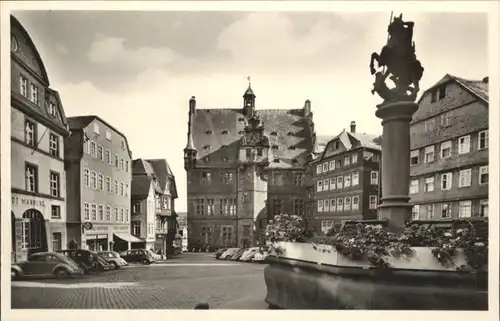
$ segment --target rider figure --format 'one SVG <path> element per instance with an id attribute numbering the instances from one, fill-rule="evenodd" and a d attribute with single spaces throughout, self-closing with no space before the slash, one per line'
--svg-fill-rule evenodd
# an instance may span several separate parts
<path id="1" fill-rule="evenodd" d="M 394 50 L 398 56 L 405 56 L 411 58 L 414 54 L 414 46 L 412 43 L 414 22 L 404 22 L 402 19 L 402 13 L 399 17 L 395 17 L 391 23 L 388 27 L 389 38 L 387 45 Z"/>

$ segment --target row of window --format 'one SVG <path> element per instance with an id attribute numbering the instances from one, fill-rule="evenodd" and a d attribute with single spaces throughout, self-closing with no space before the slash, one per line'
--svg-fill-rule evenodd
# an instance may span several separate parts
<path id="1" fill-rule="evenodd" d="M 100 135 L 100 128 L 98 123 L 94 122 L 93 127 L 93 133 L 96 135 Z M 106 140 L 107 140 L 111 142 L 112 140 L 112 135 L 111 130 L 107 129 L 106 128 L 105 136 Z M 125 150 L 125 143 L 123 139 L 120 144 L 122 150 Z M 87 134 L 88 133 L 85 133 L 85 137 L 88 137 Z"/>
<path id="2" fill-rule="evenodd" d="M 359 185 L 359 172 L 353 172 L 343 176 L 333 177 L 317 181 L 316 191 L 319 192 L 338 189 L 346 188 Z M 378 171 L 370 171 L 370 180 L 372 185 L 379 185 L 379 178 Z"/>
<path id="3" fill-rule="evenodd" d="M 37 132 L 37 123 L 33 121 L 26 119 L 25 121 L 24 142 L 30 146 L 34 148 L 38 147 L 39 144 Z M 49 136 L 49 155 L 56 157 L 60 157 L 60 137 L 50 131 Z"/>
<path id="4" fill-rule="evenodd" d="M 129 192 L 129 184 L 122 182 L 118 183 L 118 181 L 114 179 L 113 186 L 111 178 L 107 176 L 104 181 L 104 175 L 95 171 L 91 171 L 87 168 L 84 168 L 83 173 L 83 185 L 86 187 L 101 191 L 106 191 L 109 193 L 115 193 L 115 194 L 127 197 Z"/>
<path id="5" fill-rule="evenodd" d="M 216 199 L 212 198 L 202 199 L 195 199 L 195 206 L 196 214 L 200 216 L 211 216 L 215 215 L 230 216 L 236 216 L 236 198 L 231 197 L 229 198 L 220 198 L 217 203 L 219 211 L 216 214 Z"/>
<path id="6" fill-rule="evenodd" d="M 468 168 L 459 171 L 458 178 L 458 188 L 469 187 L 472 185 L 472 168 Z M 453 173 L 451 172 L 440 174 L 440 190 L 450 190 L 453 184 Z M 488 184 L 489 177 L 488 176 L 488 166 L 480 166 L 479 169 L 478 185 L 483 185 Z M 435 189 L 435 176 L 424 177 L 424 192 L 433 192 Z M 417 194 L 419 191 L 419 179 L 414 179 L 410 181 L 410 194 Z"/>
<path id="7" fill-rule="evenodd" d="M 170 196 L 164 195 L 163 196 L 159 196 L 155 198 L 156 209 L 170 209 Z M 140 200 L 136 200 L 133 205 L 133 213 L 142 213 L 142 201 Z M 147 204 L 148 207 L 153 207 L 153 205 L 151 204 Z"/>
<path id="8" fill-rule="evenodd" d="M 127 209 L 115 207 L 112 211 L 112 207 L 109 205 L 105 206 L 101 204 L 99 206 L 95 203 L 89 204 L 91 203 L 84 203 L 84 221 L 111 221 L 112 219 L 116 222 L 129 222 L 129 210 Z"/>
<path id="9" fill-rule="evenodd" d="M 352 164 L 358 164 L 358 153 L 346 156 L 342 159 L 331 160 L 323 163 L 316 166 L 316 174 L 322 174 L 344 167 L 348 166 Z M 372 161 L 373 162 L 380 162 L 380 155 L 369 151 L 363 151 L 363 159 Z"/>
<path id="10" fill-rule="evenodd" d="M 38 166 L 31 164 L 27 163 L 25 167 L 25 190 L 29 192 L 38 193 L 39 191 L 39 179 Z M 60 174 L 53 171 L 49 171 L 49 195 L 55 197 L 61 197 L 60 190 Z"/>
<path id="11" fill-rule="evenodd" d="M 280 172 L 273 172 L 271 177 L 270 184 L 273 186 L 284 186 L 284 173 Z M 212 173 L 208 171 L 203 171 L 199 180 L 200 185 L 207 186 L 212 184 Z M 234 172 L 223 172 L 221 175 L 222 184 L 227 185 L 232 185 L 234 182 Z M 293 184 L 296 186 L 302 186 L 304 182 L 304 174 L 301 172 L 293 172 Z"/>
<path id="12" fill-rule="evenodd" d="M 114 163 L 111 155 L 111 151 L 108 149 L 104 149 L 102 145 L 96 143 L 96 142 L 88 140 L 84 140 L 84 153 L 89 155 L 96 159 L 106 163 L 106 164 L 114 166 L 122 171 L 129 172 L 129 161 L 122 158 L 117 155 L 119 154 L 114 153 Z"/>
<path id="13" fill-rule="evenodd" d="M 360 198 L 356 195 L 357 196 L 349 196 L 338 198 L 326 199 L 317 201 L 317 212 L 331 212 L 354 211 L 359 210 L 359 202 Z M 369 195 L 369 209 L 377 209 L 377 195 Z"/>
<path id="14" fill-rule="evenodd" d="M 141 222 L 137 222 L 136 221 L 132 222 L 132 234 L 138 236 L 142 235 L 141 234 Z M 149 222 L 148 224 L 147 222 L 147 236 L 151 236 L 154 235 L 155 232 L 154 227 L 155 229 L 154 223 Z"/>
<path id="15" fill-rule="evenodd" d="M 427 219 L 448 219 L 452 218 L 452 203 L 442 203 L 440 204 L 414 205 L 412 209 L 412 220 Z M 472 216 L 472 200 L 465 200 L 458 203 L 458 218 L 468 218 Z M 479 210 L 478 217 L 488 217 L 488 202 L 487 198 L 479 201 Z"/>
<path id="16" fill-rule="evenodd" d="M 304 214 L 304 207 L 305 201 L 302 199 L 293 199 L 293 203 L 292 204 L 293 206 L 292 211 L 293 215 L 303 216 Z M 274 216 L 284 214 L 284 207 L 283 200 L 281 199 L 273 199 L 273 212 Z"/>
<path id="17" fill-rule="evenodd" d="M 457 154 L 461 155 L 471 152 L 471 135 L 467 135 L 460 137 L 456 140 L 457 146 Z M 440 159 L 445 159 L 450 158 L 453 154 L 453 141 L 451 140 L 440 143 L 439 150 L 439 155 Z M 436 145 L 424 147 L 423 162 L 428 164 L 437 160 L 436 153 Z M 479 132 L 478 137 L 478 150 L 483 150 L 488 148 L 489 144 L 488 130 Z M 411 150 L 410 161 L 411 165 L 415 165 L 419 164 L 420 160 L 420 150 Z"/>

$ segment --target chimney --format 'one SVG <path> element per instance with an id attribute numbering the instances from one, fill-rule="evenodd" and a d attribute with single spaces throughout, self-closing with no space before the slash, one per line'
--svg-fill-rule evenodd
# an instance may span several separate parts
<path id="1" fill-rule="evenodd" d="M 304 113 L 304 116 L 309 116 L 311 112 L 311 102 L 308 98 L 305 102 L 303 109 Z"/>
<path id="2" fill-rule="evenodd" d="M 350 132 L 352 133 L 356 133 L 356 125 L 355 121 L 351 121 L 350 126 Z"/>
<path id="3" fill-rule="evenodd" d="M 195 96 L 194 97 L 193 95 L 189 101 L 189 112 L 192 116 L 195 112 L 196 108 L 196 103 Z"/>
<path id="4" fill-rule="evenodd" d="M 489 76 L 485 76 L 487 77 L 484 77 L 482 81 L 487 84 L 489 83 Z"/>

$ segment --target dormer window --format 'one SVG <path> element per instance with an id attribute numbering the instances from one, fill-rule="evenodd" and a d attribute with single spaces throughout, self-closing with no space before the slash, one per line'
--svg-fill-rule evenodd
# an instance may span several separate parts
<path id="1" fill-rule="evenodd" d="M 228 134 L 228 130 L 224 130 L 223 129 L 222 134 Z"/>
<path id="2" fill-rule="evenodd" d="M 274 158 L 273 161 L 275 163 L 279 163 L 280 161 L 280 159 L 278 158 Z"/>
<path id="3" fill-rule="evenodd" d="M 223 156 L 222 159 L 223 162 L 228 162 L 228 157 L 227 156 Z"/>
<path id="4" fill-rule="evenodd" d="M 221 148 L 227 148 L 229 146 L 226 145 L 222 145 Z"/>
<path id="5" fill-rule="evenodd" d="M 293 164 L 294 162 L 294 164 L 298 163 L 298 159 L 294 158 L 292 161 Z"/>
<path id="6" fill-rule="evenodd" d="M 244 131 L 240 130 L 241 131 L 238 131 L 239 136 L 240 135 L 244 134 Z"/>
<path id="7" fill-rule="evenodd" d="M 204 159 L 205 162 L 209 162 L 210 160 L 210 156 L 205 156 Z"/>
<path id="8" fill-rule="evenodd" d="M 211 130 L 207 130 L 206 133 L 208 135 L 212 135 L 212 131 Z"/>
<path id="9" fill-rule="evenodd" d="M 296 149 L 295 145 L 293 145 L 288 148 L 291 150 L 295 150 Z"/>
<path id="10" fill-rule="evenodd" d="M 211 146 L 210 145 L 206 145 L 205 144 L 204 149 L 209 150 L 211 149 Z"/>
<path id="11" fill-rule="evenodd" d="M 272 145 L 272 149 L 278 149 L 278 145 Z"/>
<path id="12" fill-rule="evenodd" d="M 275 136 L 277 136 L 277 133 L 278 132 L 274 131 L 270 133 L 270 135 Z"/>
<path id="13" fill-rule="evenodd" d="M 338 140 L 333 143 L 333 147 L 335 150 L 339 148 L 339 141 Z"/>
<path id="14" fill-rule="evenodd" d="M 292 136 L 293 134 L 293 132 L 288 132 L 287 134 L 288 136 Z"/>
<path id="15" fill-rule="evenodd" d="M 51 117 L 56 117 L 56 113 L 57 111 L 56 106 L 54 102 L 49 102 L 48 107 L 48 111 L 49 115 L 53 116 Z"/>

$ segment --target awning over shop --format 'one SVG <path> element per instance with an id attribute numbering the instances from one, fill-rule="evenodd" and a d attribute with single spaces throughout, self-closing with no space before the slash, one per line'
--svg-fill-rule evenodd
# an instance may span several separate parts
<path id="1" fill-rule="evenodd" d="M 136 243 L 144 242 L 143 240 L 139 239 L 128 233 L 114 233 L 114 235 L 127 242 Z"/>

